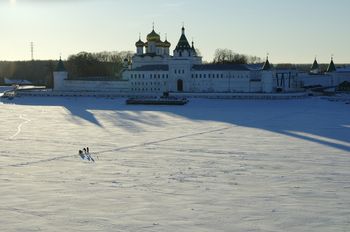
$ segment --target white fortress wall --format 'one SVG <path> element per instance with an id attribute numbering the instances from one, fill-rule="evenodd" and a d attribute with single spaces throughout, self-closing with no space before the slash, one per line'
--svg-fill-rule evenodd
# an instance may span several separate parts
<path id="1" fill-rule="evenodd" d="M 104 92 L 102 91 L 110 92 L 108 91 L 119 92 L 129 92 L 130 90 L 129 82 L 127 81 L 98 81 L 78 80 L 64 80 L 63 85 L 63 89 L 59 89 L 59 90 L 72 91 L 99 91 Z"/>

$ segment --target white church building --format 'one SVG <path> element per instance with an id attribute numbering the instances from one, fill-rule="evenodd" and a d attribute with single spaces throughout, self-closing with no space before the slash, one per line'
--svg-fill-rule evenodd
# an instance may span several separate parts
<path id="1" fill-rule="evenodd" d="M 184 27 L 182 27 L 180 38 L 171 56 L 170 51 L 171 44 L 166 40 L 162 41 L 159 35 L 153 29 L 151 33 L 147 35 L 147 41 L 143 42 L 140 38 L 136 43 L 136 53 L 129 62 L 128 68 L 123 73 L 123 80 L 129 80 L 130 91 L 140 93 L 159 92 L 159 93 L 167 91 L 172 92 L 207 93 L 252 92 L 261 92 L 270 93 L 276 90 L 273 78 L 273 74 L 267 59 L 263 69 L 256 69 L 252 68 L 248 65 L 238 64 L 203 64 L 202 57 L 197 54 L 194 43 L 190 44 L 187 40 Z"/>

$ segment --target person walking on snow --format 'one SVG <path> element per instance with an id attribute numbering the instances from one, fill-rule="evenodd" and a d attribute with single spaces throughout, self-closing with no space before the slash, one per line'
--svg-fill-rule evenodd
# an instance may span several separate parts
<path id="1" fill-rule="evenodd" d="M 84 155 L 82 150 L 79 150 L 79 154 L 82 159 L 85 159 L 85 155 Z"/>

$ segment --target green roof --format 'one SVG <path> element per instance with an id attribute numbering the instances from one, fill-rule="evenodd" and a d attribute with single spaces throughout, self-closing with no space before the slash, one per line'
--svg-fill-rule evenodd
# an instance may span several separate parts
<path id="1" fill-rule="evenodd" d="M 327 72 L 332 72 L 336 71 L 336 69 L 335 65 L 333 61 L 333 58 L 332 58 L 330 63 L 327 69 Z"/>
<path id="2" fill-rule="evenodd" d="M 182 30 L 182 34 L 176 47 L 175 50 L 191 50 L 192 48 L 189 43 L 185 35 L 185 30 L 183 26 Z"/>
<path id="3" fill-rule="evenodd" d="M 58 72 L 66 72 L 66 70 L 64 66 L 63 61 L 61 59 L 61 57 L 56 67 L 55 71 Z"/>
<path id="4" fill-rule="evenodd" d="M 316 59 L 315 59 L 311 68 L 311 70 L 315 70 L 319 69 L 319 66 Z"/>
<path id="5" fill-rule="evenodd" d="M 267 58 L 262 68 L 262 70 L 268 71 L 266 70 L 271 70 L 272 67 L 271 66 L 269 62 L 268 58 Z"/>

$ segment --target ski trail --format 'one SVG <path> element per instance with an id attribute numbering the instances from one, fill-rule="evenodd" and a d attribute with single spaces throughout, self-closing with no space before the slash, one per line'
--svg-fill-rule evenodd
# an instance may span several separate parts
<path id="1" fill-rule="evenodd" d="M 198 132 L 177 136 L 168 138 L 157 140 L 146 142 L 139 144 L 130 145 L 117 148 L 113 149 L 104 150 L 95 152 L 92 154 L 100 154 L 114 152 L 138 147 L 142 147 L 144 146 L 157 144 L 174 140 L 196 136 L 201 135 L 219 132 L 237 127 L 242 127 L 239 125 L 230 125 L 228 126 L 209 130 L 204 130 L 200 132 Z M 276 115 L 265 119 L 251 120 L 251 123 L 258 122 L 263 122 L 281 118 L 293 116 L 300 113 L 302 113 L 305 111 L 297 111 L 292 114 L 288 114 Z"/>
<path id="2" fill-rule="evenodd" d="M 50 158 L 41 160 L 33 161 L 24 162 L 20 163 L 14 164 L 9 165 L 0 167 L 0 168 L 5 167 L 18 167 L 31 165 L 36 164 L 44 163 L 54 161 L 60 160 L 68 158 L 72 158 L 76 156 L 74 155 L 69 155 L 65 156 L 62 156 Z"/>
<path id="3" fill-rule="evenodd" d="M 17 132 L 8 139 L 13 139 L 18 135 L 21 133 L 21 129 L 23 125 L 30 122 L 31 120 L 24 117 L 26 115 L 20 115 L 19 119 L 20 117 L 20 119 L 25 120 L 25 121 L 19 124 L 17 128 Z"/>
<path id="4" fill-rule="evenodd" d="M 226 130 L 232 128 L 232 126 L 228 126 L 230 127 L 225 127 L 216 129 L 208 130 L 200 132 L 193 133 L 179 136 L 167 138 L 165 139 L 157 140 L 146 142 L 139 144 L 130 145 L 117 148 L 113 149 L 106 150 L 94 152 L 96 154 L 100 154 L 113 152 L 118 151 L 125 150 L 133 148 L 156 144 L 165 142 L 179 139 L 184 138 L 200 135 L 212 133 L 221 131 Z"/>

